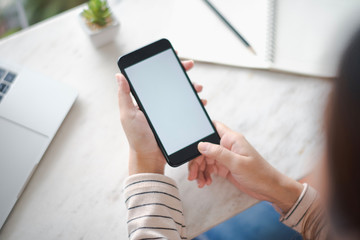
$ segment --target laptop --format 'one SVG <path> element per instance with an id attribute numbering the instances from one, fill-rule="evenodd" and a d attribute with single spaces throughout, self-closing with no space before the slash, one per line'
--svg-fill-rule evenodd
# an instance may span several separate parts
<path id="1" fill-rule="evenodd" d="M 35 169 L 50 143 L 73 104 L 77 96 L 77 92 L 64 84 L 50 79 L 27 68 L 7 64 L 0 61 L 0 173 L 0 227 L 2 227 L 15 204 L 25 187 Z"/>

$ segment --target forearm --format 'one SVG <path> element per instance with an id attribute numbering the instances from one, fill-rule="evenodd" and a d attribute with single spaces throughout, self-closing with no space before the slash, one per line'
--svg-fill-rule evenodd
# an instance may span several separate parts
<path id="1" fill-rule="evenodd" d="M 163 175 L 159 174 L 142 173 L 130 176 L 125 180 L 124 187 L 124 193 L 125 201 L 128 211 L 128 229 L 129 239 L 142 239 L 153 238 L 176 239 L 186 239 L 186 230 L 181 200 L 179 194 L 175 181 Z"/>
<path id="2" fill-rule="evenodd" d="M 164 174 L 165 160 L 164 160 L 162 155 L 142 154 L 130 149 L 129 152 L 129 175 L 131 175 L 141 173 L 151 173 Z"/>
<path id="3" fill-rule="evenodd" d="M 301 194 L 304 188 L 303 184 L 282 174 L 279 174 L 275 184 L 274 189 L 272 189 L 273 194 L 271 195 L 272 197 L 268 200 L 271 202 L 279 209 L 284 213 L 287 213 L 295 203 Z"/>

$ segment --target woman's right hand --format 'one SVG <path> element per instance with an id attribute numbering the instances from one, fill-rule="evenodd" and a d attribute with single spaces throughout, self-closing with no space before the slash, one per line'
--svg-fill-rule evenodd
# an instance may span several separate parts
<path id="1" fill-rule="evenodd" d="M 203 161 L 205 161 L 206 165 L 205 171 L 209 171 L 227 179 L 242 191 L 259 200 L 265 200 L 273 203 L 285 213 L 292 207 L 300 195 L 303 189 L 303 185 L 296 181 L 279 172 L 266 161 L 262 157 L 249 143 L 244 136 L 231 130 L 222 123 L 214 122 L 221 139 L 220 145 L 203 142 L 199 143 L 198 148 L 203 157 Z M 189 175 L 196 175 L 191 172 L 191 165 Z M 209 176 L 209 173 L 202 174 Z M 195 162 L 190 163 L 195 165 Z"/>

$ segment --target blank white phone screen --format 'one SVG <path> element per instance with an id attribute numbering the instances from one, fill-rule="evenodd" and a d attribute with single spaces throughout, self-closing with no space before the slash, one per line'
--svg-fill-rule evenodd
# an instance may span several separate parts
<path id="1" fill-rule="evenodd" d="M 125 71 L 146 112 L 168 155 L 170 155 L 214 133 L 213 129 L 195 94 L 175 56 L 170 48 L 153 56 L 126 68 Z"/>

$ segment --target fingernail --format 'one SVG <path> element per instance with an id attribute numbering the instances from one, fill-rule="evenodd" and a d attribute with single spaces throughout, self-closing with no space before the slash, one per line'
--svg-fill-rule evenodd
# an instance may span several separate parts
<path id="1" fill-rule="evenodd" d="M 198 188 L 202 188 L 202 183 L 198 180 L 197 179 Z"/>
<path id="2" fill-rule="evenodd" d="M 189 180 L 191 180 L 191 181 L 195 179 L 195 177 L 193 172 L 191 172 L 189 176 Z"/>
<path id="3" fill-rule="evenodd" d="M 201 141 L 198 145 L 198 150 L 202 153 L 206 153 L 208 147 L 206 143 L 202 142 Z"/>
<path id="4" fill-rule="evenodd" d="M 191 181 L 193 180 L 192 174 L 191 172 L 188 176 L 188 180 Z"/>

